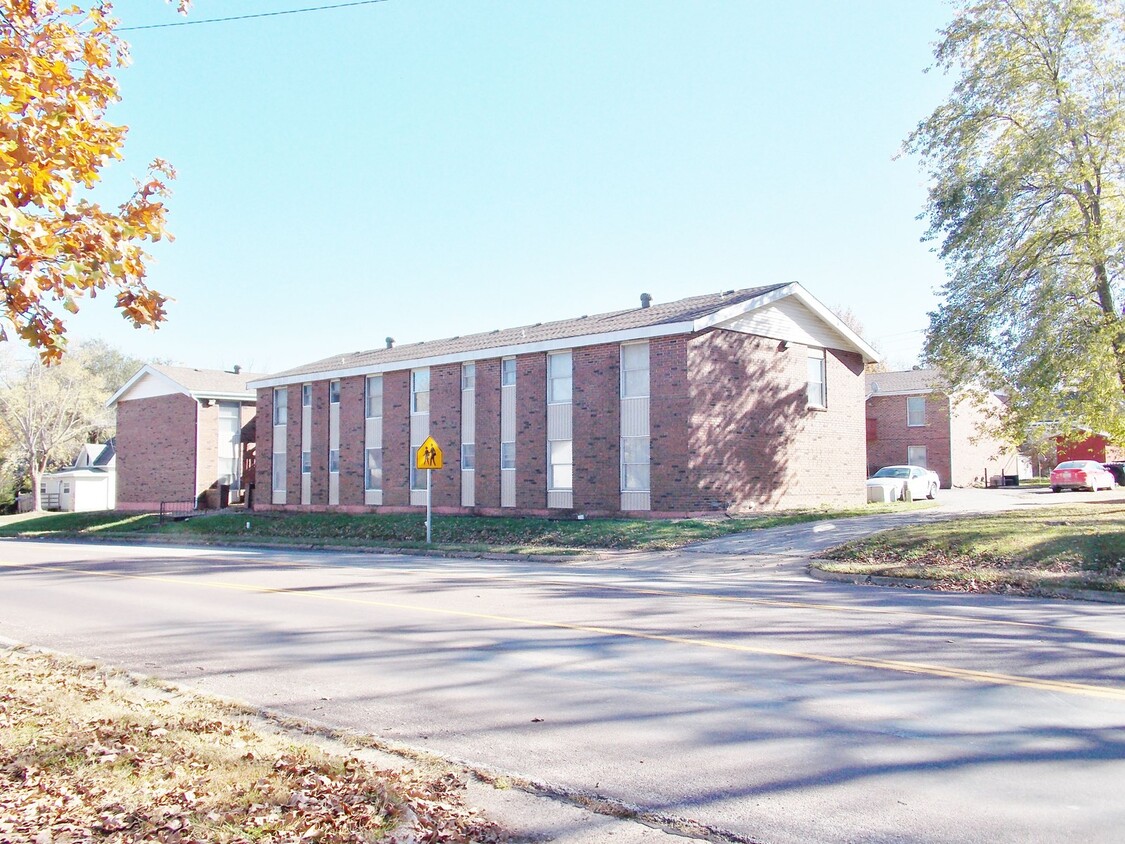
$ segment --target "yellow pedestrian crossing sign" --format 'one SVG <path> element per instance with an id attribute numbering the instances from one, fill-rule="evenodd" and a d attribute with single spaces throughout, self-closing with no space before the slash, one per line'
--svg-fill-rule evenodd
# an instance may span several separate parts
<path id="1" fill-rule="evenodd" d="M 426 470 L 441 469 L 443 466 L 443 454 L 441 449 L 432 436 L 426 439 L 420 447 L 419 445 L 416 455 L 416 468 L 419 470 Z"/>

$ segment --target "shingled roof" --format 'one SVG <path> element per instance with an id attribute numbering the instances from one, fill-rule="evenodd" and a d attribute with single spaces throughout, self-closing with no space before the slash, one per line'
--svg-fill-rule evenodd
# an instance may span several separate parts
<path id="1" fill-rule="evenodd" d="M 479 351 L 497 348 L 567 339 L 692 321 L 731 306 L 783 288 L 786 283 L 703 295 L 667 303 L 555 321 L 385 348 L 335 355 L 269 376 L 270 380 L 341 370 L 348 370 Z"/>
<path id="2" fill-rule="evenodd" d="M 866 377 L 867 395 L 921 393 L 949 390 L 948 383 L 936 368 L 921 368 L 903 371 L 868 373 Z"/>
<path id="3" fill-rule="evenodd" d="M 227 395 L 242 393 L 253 394 L 253 390 L 247 390 L 247 382 L 265 375 L 245 372 L 236 373 L 227 371 L 202 369 L 158 364 L 152 364 L 151 368 L 166 376 L 179 384 L 195 397 L 207 397 L 212 394 Z"/>
<path id="4" fill-rule="evenodd" d="M 256 392 L 247 386 L 249 381 L 266 377 L 264 373 L 234 372 L 157 364 L 145 364 L 108 400 L 107 406 L 113 406 L 144 376 L 163 378 L 169 380 L 184 393 L 195 399 L 236 400 L 253 400 Z"/>

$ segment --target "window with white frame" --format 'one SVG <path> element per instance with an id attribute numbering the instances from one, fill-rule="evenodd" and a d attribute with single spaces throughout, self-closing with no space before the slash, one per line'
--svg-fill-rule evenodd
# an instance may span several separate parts
<path id="1" fill-rule="evenodd" d="M 462 364 L 462 382 L 461 387 L 463 391 L 475 390 L 476 366 L 474 362 L 470 362 Z"/>
<path id="2" fill-rule="evenodd" d="M 548 488 L 553 491 L 564 490 L 571 490 L 573 486 L 573 447 L 572 440 L 560 440 L 548 442 Z"/>
<path id="3" fill-rule="evenodd" d="M 516 384 L 516 358 L 506 358 L 501 360 L 501 386 L 510 386 Z"/>
<path id="4" fill-rule="evenodd" d="M 311 451 L 301 451 L 301 470 L 302 474 L 311 474 Z"/>
<path id="5" fill-rule="evenodd" d="M 547 362 L 548 390 L 547 403 L 568 403 L 572 401 L 572 353 L 568 351 L 548 354 Z"/>
<path id="6" fill-rule="evenodd" d="M 621 398 L 627 398 L 646 397 L 650 395 L 650 364 L 649 343 L 628 343 L 621 346 Z"/>
<path id="7" fill-rule="evenodd" d="M 366 418 L 378 418 L 382 416 L 383 412 L 383 377 L 380 375 L 367 376 L 365 387 L 365 412 Z"/>
<path id="8" fill-rule="evenodd" d="M 371 491 L 377 491 L 382 489 L 383 473 L 382 448 L 371 448 L 366 450 L 365 455 L 365 489 Z"/>
<path id="9" fill-rule="evenodd" d="M 330 449 L 329 452 L 328 468 L 330 473 L 339 473 L 339 458 L 340 454 L 339 449 Z"/>
<path id="10" fill-rule="evenodd" d="M 312 407 L 312 384 L 304 384 L 302 387 L 302 407 Z"/>
<path id="11" fill-rule="evenodd" d="M 907 463 L 910 465 L 928 468 L 927 459 L 927 448 L 924 446 L 909 446 L 907 450 Z"/>
<path id="12" fill-rule="evenodd" d="M 471 443 L 462 443 L 461 448 L 461 467 L 462 471 L 475 471 L 475 444 Z"/>
<path id="13" fill-rule="evenodd" d="M 650 491 L 650 437 L 645 437 L 623 437 L 621 441 L 621 458 L 622 490 L 633 492 Z"/>
<path id="14" fill-rule="evenodd" d="M 822 349 L 809 348 L 807 353 L 808 375 L 808 403 L 809 407 L 827 408 L 826 373 L 826 351 Z"/>
<path id="15" fill-rule="evenodd" d="M 416 414 L 429 413 L 430 369 L 420 369 L 412 372 L 411 379 L 411 412 Z"/>
<path id="16" fill-rule="evenodd" d="M 910 427 L 925 427 L 925 418 L 926 400 L 924 396 L 907 397 L 907 425 Z"/>
<path id="17" fill-rule="evenodd" d="M 281 426 L 287 424 L 287 410 L 288 392 L 287 388 L 275 388 L 273 392 L 273 422 L 274 426 Z"/>
<path id="18" fill-rule="evenodd" d="M 516 442 L 501 442 L 501 470 L 516 470 Z"/>
<path id="19" fill-rule="evenodd" d="M 338 404 L 340 401 L 340 380 L 331 380 L 329 386 L 329 399 L 331 404 Z"/>

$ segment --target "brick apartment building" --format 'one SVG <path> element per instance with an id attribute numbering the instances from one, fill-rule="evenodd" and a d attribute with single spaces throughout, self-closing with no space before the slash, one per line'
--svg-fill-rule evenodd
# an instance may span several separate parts
<path id="1" fill-rule="evenodd" d="M 246 386 L 248 380 L 262 375 L 146 364 L 110 398 L 108 405 L 117 409 L 117 510 L 157 510 L 162 503 L 217 508 L 223 492 L 236 499 L 244 485 L 243 464 L 246 450 L 253 441 L 255 392 Z"/>
<path id="2" fill-rule="evenodd" d="M 433 507 L 445 513 L 556 515 L 680 514 L 864 501 L 864 365 L 878 354 L 796 283 L 701 296 L 655 305 L 645 295 L 640 308 L 504 330 L 333 357 L 250 382 L 257 391 L 258 436 L 256 509 L 400 511 L 425 505 L 426 473 L 414 470 L 416 449 L 431 435 L 445 452 L 444 468 L 433 472 Z"/>
<path id="3" fill-rule="evenodd" d="M 885 465 L 905 464 L 920 465 L 936 471 L 944 488 L 987 484 L 995 476 L 1019 474 L 1019 455 L 1011 445 L 985 433 L 984 423 L 1004 410 L 1000 397 L 989 395 L 987 409 L 968 401 L 958 401 L 936 369 L 916 369 L 907 371 L 872 373 L 867 374 L 867 469 L 869 475 Z"/>

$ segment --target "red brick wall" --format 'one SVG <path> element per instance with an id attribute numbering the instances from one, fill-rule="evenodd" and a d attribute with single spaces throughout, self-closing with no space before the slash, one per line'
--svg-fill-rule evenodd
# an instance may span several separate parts
<path id="1" fill-rule="evenodd" d="M 286 504 L 290 506 L 301 504 L 301 458 L 302 424 L 301 385 L 288 385 L 287 396 L 286 452 Z M 315 476 L 316 468 L 314 451 L 313 471 Z M 314 426 L 315 424 L 315 396 L 314 398 Z"/>
<path id="2" fill-rule="evenodd" d="M 364 505 L 365 441 L 365 376 L 353 376 L 341 379 L 340 390 L 340 455 L 339 501 L 341 506 Z"/>
<path id="3" fill-rule="evenodd" d="M 196 488 L 196 497 L 202 507 L 212 509 L 217 508 L 219 503 L 217 486 L 218 434 L 218 404 L 213 402 L 208 406 L 200 405 L 197 418 Z"/>
<path id="4" fill-rule="evenodd" d="M 700 510 L 695 494 L 696 479 L 692 473 L 690 448 L 691 386 L 688 371 L 687 336 L 675 336 L 650 340 L 650 463 L 651 509 L 655 513 Z"/>
<path id="5" fill-rule="evenodd" d="M 887 465 L 907 464 L 909 447 L 914 445 L 927 448 L 927 467 L 938 473 L 943 487 L 948 488 L 951 484 L 950 411 L 948 397 L 942 393 L 933 392 L 921 395 L 925 398 L 925 425 L 911 427 L 907 425 L 907 395 L 873 396 L 866 401 L 866 418 L 874 420 L 875 438 L 868 441 L 866 462 L 868 475 Z"/>
<path id="6" fill-rule="evenodd" d="M 434 507 L 460 507 L 461 500 L 460 444 L 461 434 L 461 363 L 430 367 L 430 434 L 443 451 L 443 469 L 433 470 L 432 487 L 432 503 Z"/>
<path id="7" fill-rule="evenodd" d="M 410 370 L 384 373 L 383 461 L 384 471 L 383 502 L 386 506 L 409 506 L 410 408 Z"/>
<path id="8" fill-rule="evenodd" d="M 256 432 L 254 490 L 252 496 L 253 507 L 257 509 L 266 509 L 272 503 L 272 472 L 273 426 L 272 422 L 273 388 L 262 388 L 257 391 L 257 400 L 255 428 Z"/>
<path id="9" fill-rule="evenodd" d="M 475 503 L 477 508 L 500 508 L 500 415 L 501 405 L 500 360 L 495 358 L 476 361 L 476 383 L 475 452 L 476 458 L 475 481 Z"/>
<path id="10" fill-rule="evenodd" d="M 620 400 L 619 395 L 620 347 L 617 343 L 575 348 L 572 353 L 573 373 L 573 457 L 574 461 L 573 496 L 575 510 L 588 514 L 617 513 L 620 509 Z"/>
<path id="11" fill-rule="evenodd" d="M 195 500 L 196 493 L 196 420 L 197 402 L 186 395 L 178 394 L 122 401 L 117 404 L 117 508 L 122 509 L 155 509 L 164 501 L 186 502 Z"/>
<path id="12" fill-rule="evenodd" d="M 329 439 L 329 379 L 312 382 L 312 410 L 310 447 L 311 451 L 311 492 L 310 501 L 313 506 L 323 506 L 328 504 L 328 461 Z M 299 445 L 300 439 L 293 441 Z M 289 417 L 292 425 L 293 416 Z"/>
<path id="13" fill-rule="evenodd" d="M 546 356 L 544 352 L 517 356 L 516 420 L 516 507 L 520 509 L 543 510 L 546 506 Z"/>
<path id="14" fill-rule="evenodd" d="M 828 409 L 818 410 L 808 408 L 806 347 L 790 342 L 784 349 L 779 341 L 715 329 L 690 338 L 687 355 L 691 400 L 689 427 L 689 483 L 671 495 L 676 510 L 749 510 L 758 508 L 858 504 L 864 501 L 864 423 L 862 361 L 858 355 L 829 351 L 827 358 Z"/>

